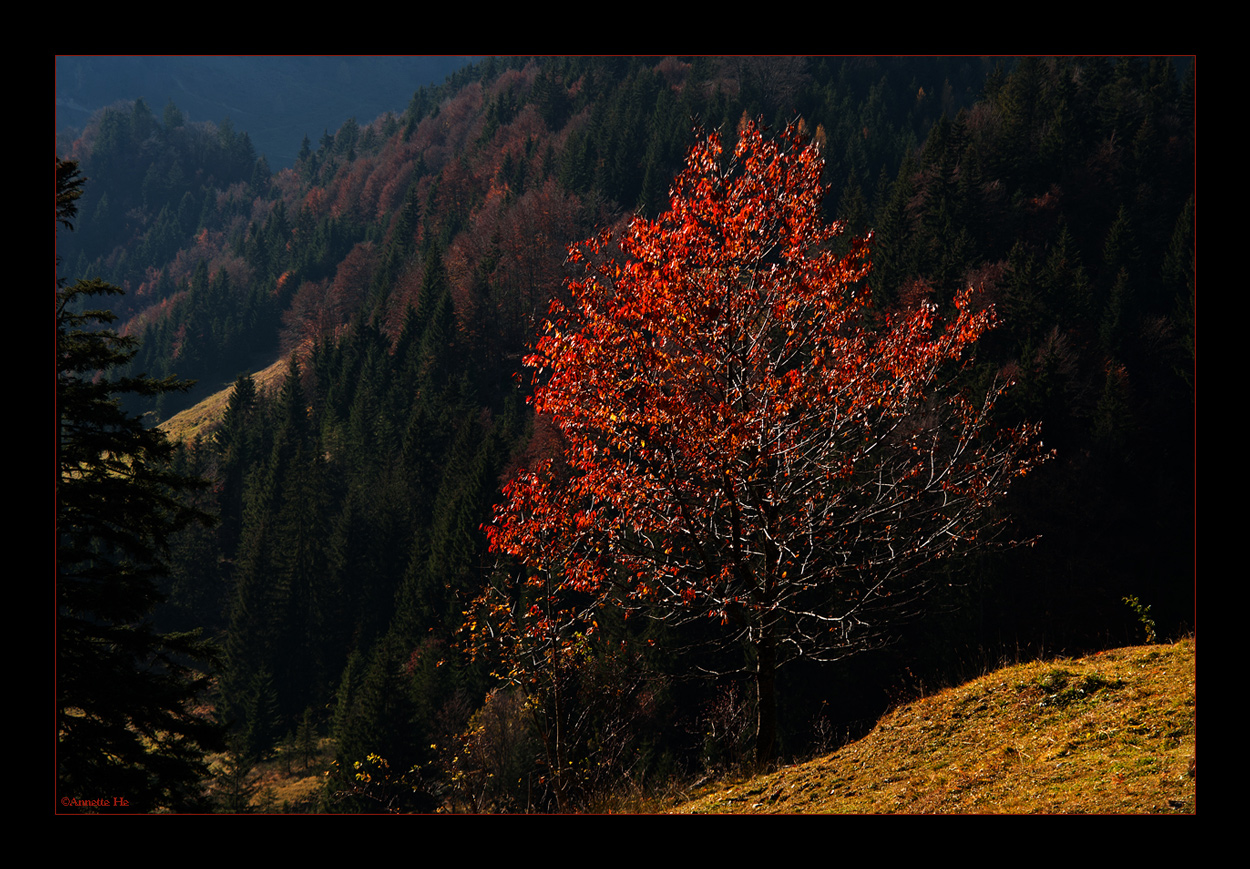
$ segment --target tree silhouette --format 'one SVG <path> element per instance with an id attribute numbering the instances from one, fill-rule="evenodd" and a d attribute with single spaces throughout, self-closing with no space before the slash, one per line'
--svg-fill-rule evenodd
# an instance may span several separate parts
<path id="1" fill-rule="evenodd" d="M 204 810 L 205 752 L 221 743 L 217 728 L 191 711 L 192 702 L 208 682 L 195 668 L 211 651 L 193 634 L 160 634 L 149 620 L 161 598 L 156 583 L 165 574 L 169 540 L 176 531 L 209 517 L 187 504 L 185 494 L 204 483 L 169 470 L 173 448 L 162 433 L 123 411 L 117 400 L 124 395 L 153 396 L 187 387 L 175 380 L 156 381 L 145 377 L 113 379 L 102 373 L 131 361 L 135 342 L 106 327 L 114 318 L 110 311 L 82 309 L 92 295 L 118 295 L 122 291 L 97 279 L 68 286 L 58 280 L 55 299 L 58 437 L 56 490 L 56 549 L 57 645 L 56 670 L 58 807 L 73 809 L 110 807 L 133 811 Z M 69 229 L 83 181 L 74 162 L 55 159 L 56 222 Z"/>

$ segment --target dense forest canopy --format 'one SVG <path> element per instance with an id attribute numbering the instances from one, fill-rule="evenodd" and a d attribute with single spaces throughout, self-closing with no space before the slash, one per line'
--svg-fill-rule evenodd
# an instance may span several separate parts
<path id="1" fill-rule="evenodd" d="M 517 376 L 554 300 L 570 303 L 568 245 L 661 213 L 690 146 L 715 130 L 732 146 L 745 118 L 776 132 L 795 122 L 821 151 L 824 219 L 843 222 L 832 254 L 871 231 L 871 314 L 883 323 L 928 302 L 946 313 L 966 290 L 999 318 L 958 378 L 963 389 L 1013 381 L 994 412 L 998 426 L 1037 420 L 1052 460 L 1015 486 L 998 516 L 1034 547 L 931 566 L 928 617 L 899 624 L 888 646 L 828 668 L 800 662 L 783 673 L 777 749 L 783 758 L 812 750 L 816 733 L 857 734 L 910 679 L 950 679 L 1002 656 L 1099 648 L 1133 639 L 1142 622 L 1124 598 L 1148 606 L 1162 637 L 1193 629 L 1194 276 L 1194 63 L 1164 58 L 519 58 L 487 58 L 411 95 L 406 110 L 359 117 L 296 143 L 293 166 L 270 165 L 241 123 L 191 121 L 177 104 L 120 103 L 97 112 L 58 156 L 77 159 L 86 179 L 74 234 L 57 238 L 64 279 L 100 278 L 126 291 L 109 301 L 138 353 L 114 373 L 198 379 L 197 388 L 130 409 L 163 418 L 226 387 L 231 398 L 212 435 L 180 445 L 172 467 L 214 481 L 193 503 L 221 522 L 188 527 L 173 538 L 156 624 L 163 630 L 206 629 L 222 649 L 210 706 L 231 729 L 235 766 L 247 767 L 300 727 L 335 738 L 339 763 L 318 804 L 329 810 L 594 807 L 612 787 L 727 765 L 750 755 L 740 722 L 755 713 L 737 682 L 688 679 L 695 671 L 739 672 L 753 653 L 743 645 L 709 651 L 701 626 L 606 618 L 576 643 L 554 680 L 525 698 L 496 680 L 502 660 L 466 655 L 465 611 L 491 585 L 525 608 L 534 601 L 481 531 L 508 480 L 551 459 L 559 472 L 565 436 L 525 402 L 533 386 Z M 574 772 L 555 789 L 547 747 L 558 730 Z M 386 761 L 367 787 L 349 771 L 372 755 Z M 281 359 L 287 376 L 269 390 L 253 374 Z"/>

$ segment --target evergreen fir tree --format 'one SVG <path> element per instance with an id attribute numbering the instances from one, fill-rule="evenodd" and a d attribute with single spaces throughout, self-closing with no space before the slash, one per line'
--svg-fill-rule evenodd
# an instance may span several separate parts
<path id="1" fill-rule="evenodd" d="M 238 745 L 244 756 L 255 761 L 265 758 L 273 747 L 279 731 L 280 722 L 277 696 L 273 678 L 267 668 L 263 665 L 253 674 L 246 703 L 246 717 Z"/>
<path id="2" fill-rule="evenodd" d="M 220 457 L 221 489 L 221 524 L 219 535 L 221 553 L 227 561 L 233 561 L 238 547 L 242 524 L 245 475 L 257 458 L 252 424 L 257 413 L 257 392 L 254 380 L 247 374 L 243 374 L 236 381 L 230 396 L 222 423 L 215 434 L 215 445 Z"/>
<path id="3" fill-rule="evenodd" d="M 90 296 L 121 294 L 119 289 L 94 279 L 69 286 L 58 280 L 55 303 L 57 376 L 55 391 L 59 430 L 56 492 L 56 630 L 57 808 L 82 809 L 73 800 L 123 799 L 127 811 L 206 809 L 204 752 L 221 744 L 218 729 L 191 711 L 192 702 L 208 682 L 195 663 L 211 658 L 211 650 L 193 634 L 160 634 L 150 623 L 172 534 L 207 516 L 186 504 L 186 494 L 204 484 L 168 470 L 173 448 L 162 433 L 120 409 L 119 396 L 154 396 L 187 387 L 178 381 L 99 376 L 100 372 L 128 364 L 135 352 L 135 342 L 106 327 L 114 318 L 109 311 L 81 309 Z M 56 223 L 70 229 L 83 182 L 75 162 L 55 159 Z"/>
<path id="4" fill-rule="evenodd" d="M 259 777 L 255 775 L 255 758 L 248 755 L 241 745 L 241 739 L 237 737 L 231 740 L 229 748 L 215 766 L 217 812 L 236 814 L 248 813 L 252 811 L 250 802 L 260 789 Z"/>
<path id="5" fill-rule="evenodd" d="M 429 811 L 436 805 L 428 794 L 414 786 L 425 752 L 420 749 L 414 721 L 416 711 L 411 695 L 411 685 L 404 672 L 409 655 L 402 644 L 387 636 L 378 644 L 358 690 L 352 692 L 351 709 L 339 731 L 339 750 L 335 766 L 327 780 L 326 800 L 334 811 L 359 812 L 397 811 Z M 357 765 L 368 766 L 372 756 L 378 757 L 390 771 L 385 780 L 362 780 L 356 775 Z"/>
<path id="6" fill-rule="evenodd" d="M 276 688 L 280 724 L 289 725 L 320 692 L 318 685 L 329 684 L 320 640 L 322 609 L 331 609 L 326 544 L 329 537 L 329 500 L 323 459 L 315 445 L 297 360 L 292 356 L 288 375 L 277 401 L 274 441 L 267 466 L 257 471 L 248 487 L 231 621 L 226 641 L 227 663 L 222 682 L 222 710 L 233 723 L 248 729 L 254 709 L 249 699 L 257 672 L 266 667 Z"/>
<path id="7" fill-rule="evenodd" d="M 317 749 L 317 740 L 315 727 L 313 723 L 313 711 L 311 707 L 307 707 L 295 736 L 295 746 L 301 758 L 302 769 L 307 769 L 310 762 Z"/>

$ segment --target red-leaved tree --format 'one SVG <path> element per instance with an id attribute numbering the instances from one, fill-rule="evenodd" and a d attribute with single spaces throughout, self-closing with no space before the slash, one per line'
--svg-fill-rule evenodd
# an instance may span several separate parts
<path id="1" fill-rule="evenodd" d="M 556 423 L 568 444 L 560 474 L 547 465 L 517 475 L 487 530 L 492 549 L 525 565 L 513 588 L 487 592 L 469 627 L 508 651 L 514 677 L 558 663 L 563 645 L 594 630 L 596 612 L 614 606 L 668 620 L 712 620 L 724 642 L 749 646 L 758 690 L 757 759 L 771 761 L 776 751 L 776 669 L 794 658 L 831 660 L 863 647 L 914 609 L 926 590 L 925 565 L 990 543 L 1003 519 L 989 510 L 1013 481 L 1044 459 L 1036 424 L 997 431 L 991 413 L 1006 384 L 995 382 L 984 395 L 963 395 L 953 383 L 977 339 L 995 323 L 993 309 L 976 310 L 965 291 L 944 323 L 930 305 L 884 317 L 869 308 L 867 240 L 855 240 L 845 258 L 830 252 L 841 227 L 822 220 L 821 157 L 795 127 L 770 140 L 748 124 L 728 161 L 715 134 L 695 146 L 672 189 L 669 210 L 654 221 L 636 218 L 616 248 L 606 232 L 572 250 L 571 260 L 585 265 L 585 277 L 570 283 L 572 303 L 555 305 L 527 364 L 535 370 L 533 407 Z"/>

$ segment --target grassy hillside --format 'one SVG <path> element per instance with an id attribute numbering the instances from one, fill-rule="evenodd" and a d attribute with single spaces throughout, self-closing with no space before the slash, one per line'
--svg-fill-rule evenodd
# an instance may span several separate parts
<path id="1" fill-rule="evenodd" d="M 207 439 L 215 432 L 225 415 L 234 384 L 204 399 L 193 406 L 172 416 L 158 426 L 172 442 L 192 443 L 197 437 Z M 279 388 L 289 369 L 289 359 L 283 358 L 252 375 L 259 392 L 272 392 Z"/>
<path id="2" fill-rule="evenodd" d="M 883 718 L 871 734 L 831 755 L 713 790 L 672 810 L 677 813 L 1187 813 L 1195 812 L 1195 665 L 1192 639 L 1174 644 L 1123 648 L 1076 660 L 1064 659 L 1013 666 L 899 708 Z"/>
<path id="3" fill-rule="evenodd" d="M 765 775 L 710 785 L 697 798 L 685 793 L 670 814 L 961 813 L 1057 814 L 1062 813 L 1186 814 L 1196 811 L 1194 641 L 1184 640 L 1172 645 L 1140 646 L 1107 651 L 1082 660 L 1063 659 L 1012 666 L 901 707 L 885 716 L 869 736 L 836 752 Z M 281 753 L 249 776 L 253 811 L 312 811 L 332 753 L 325 740 L 312 768 L 284 761 Z M 611 811 L 652 811 L 658 808 L 655 796 L 612 806 Z"/>

